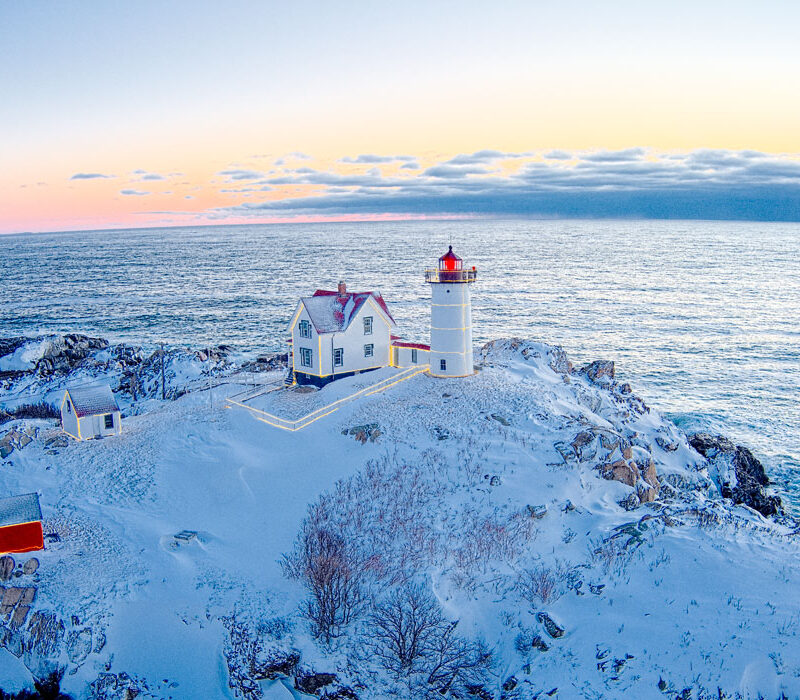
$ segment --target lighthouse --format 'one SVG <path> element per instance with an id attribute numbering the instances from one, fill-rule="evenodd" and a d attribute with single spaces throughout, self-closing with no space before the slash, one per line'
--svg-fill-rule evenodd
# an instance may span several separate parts
<path id="1" fill-rule="evenodd" d="M 462 377 L 474 374 L 472 346 L 472 337 L 470 284 L 476 280 L 477 272 L 475 267 L 464 269 L 462 259 L 455 254 L 450 245 L 448 252 L 439 259 L 438 268 L 426 270 L 425 276 L 426 282 L 430 283 L 432 292 L 431 308 L 430 363 L 430 375 L 438 377 Z"/>

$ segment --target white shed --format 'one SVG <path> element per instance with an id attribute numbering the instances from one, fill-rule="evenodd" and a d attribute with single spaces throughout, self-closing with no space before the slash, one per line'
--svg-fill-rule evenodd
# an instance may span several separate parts
<path id="1" fill-rule="evenodd" d="M 70 388 L 66 390 L 60 409 L 62 428 L 67 434 L 78 440 L 90 439 L 121 433 L 121 412 L 109 385 L 99 385 Z"/>

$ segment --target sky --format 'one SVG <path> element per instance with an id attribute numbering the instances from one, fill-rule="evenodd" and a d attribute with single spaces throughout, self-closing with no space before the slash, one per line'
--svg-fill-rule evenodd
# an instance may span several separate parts
<path id="1" fill-rule="evenodd" d="M 0 0 L 0 233 L 222 223 L 478 217 L 625 217 L 800 220 L 800 52 L 797 48 L 800 4 L 791 1 L 527 2 L 306 2 L 174 0 L 170 2 L 89 0 L 78 3 Z"/>

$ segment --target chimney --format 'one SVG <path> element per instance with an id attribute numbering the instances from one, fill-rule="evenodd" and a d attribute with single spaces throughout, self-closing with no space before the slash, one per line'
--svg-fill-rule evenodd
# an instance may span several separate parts
<path id="1" fill-rule="evenodd" d="M 346 285 L 343 281 L 339 281 L 338 286 L 338 292 L 339 296 L 345 296 L 347 292 L 346 291 Z"/>

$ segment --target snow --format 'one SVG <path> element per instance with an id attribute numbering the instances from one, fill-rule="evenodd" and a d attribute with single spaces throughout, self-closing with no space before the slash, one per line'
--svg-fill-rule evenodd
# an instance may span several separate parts
<path id="1" fill-rule="evenodd" d="M 94 386 L 73 386 L 68 388 L 76 413 L 80 417 L 115 412 L 119 410 L 111 389 L 108 385 L 96 385 Z"/>
<path id="2" fill-rule="evenodd" d="M 310 505 L 325 504 L 326 519 L 366 553 L 380 556 L 386 572 L 375 576 L 376 590 L 387 590 L 399 571 L 425 582 L 461 634 L 488 643 L 495 661 L 486 688 L 497 699 L 511 675 L 518 685 L 511 697 L 526 698 L 558 686 L 562 698 L 634 697 L 663 698 L 658 681 L 674 696 L 688 687 L 751 697 L 800 697 L 800 615 L 797 608 L 799 542 L 789 522 L 767 520 L 749 509 L 722 502 L 702 460 L 675 426 L 612 384 L 594 384 L 584 376 L 566 372 L 557 349 L 535 343 L 497 343 L 474 378 L 439 379 L 418 375 L 380 394 L 363 397 L 296 432 L 272 429 L 241 408 L 225 408 L 224 399 L 243 390 L 234 377 L 210 391 L 197 389 L 174 401 L 126 401 L 121 435 L 52 449 L 45 444 L 58 431 L 39 420 L 39 437 L 0 468 L 0 492 L 39 491 L 47 531 L 61 536 L 38 555 L 41 563 L 35 609 L 56 611 L 70 633 L 91 627 L 94 651 L 76 663 L 63 650 L 58 660 L 68 668 L 61 687 L 79 698 L 88 697 L 88 684 L 108 670 L 145 680 L 155 697 L 234 698 L 224 655 L 227 617 L 247 621 L 271 646 L 301 650 L 304 665 L 338 674 L 343 682 L 370 681 L 361 698 L 386 698 L 393 682 L 376 667 L 346 662 L 362 631 L 358 622 L 333 649 L 317 645 L 297 611 L 305 592 L 300 584 L 283 576 L 281 557 L 291 552 Z M 570 446 L 577 434 L 590 429 L 629 439 L 635 459 L 651 455 L 662 483 L 659 500 L 628 512 L 617 503 L 634 492 L 630 486 L 600 478 L 591 458 L 581 459 Z M 307 395 L 284 390 L 260 403 L 303 415 L 382 377 L 379 372 L 343 379 Z M 538 567 L 574 572 L 557 580 L 557 594 L 548 602 L 525 600 L 519 585 L 521 572 Z M 258 682 L 264 698 L 299 698 L 289 679 Z M 0 688 L 25 683 L 24 670 L 0 656 Z M 536 616 L 544 610 L 567 631 L 560 640 L 545 636 Z M 347 429 L 377 422 L 381 437 L 361 445 Z M 549 651 L 520 646 L 535 633 L 544 636 Z M 201 370 L 185 362 L 178 373 L 188 383 L 201 376 Z M 199 533 L 187 543 L 173 537 L 185 529 Z M 656 436 L 678 446 L 669 452 L 656 444 Z"/>

